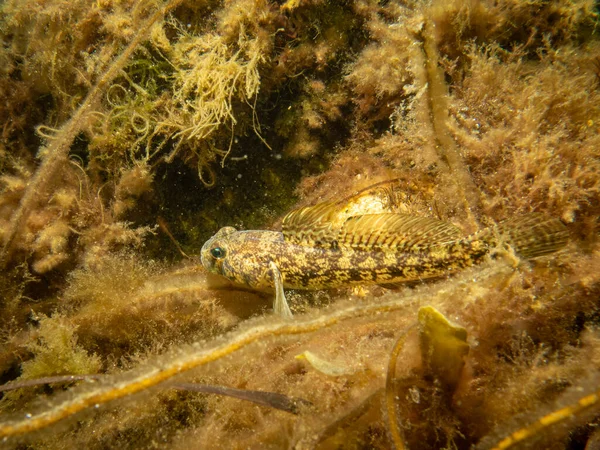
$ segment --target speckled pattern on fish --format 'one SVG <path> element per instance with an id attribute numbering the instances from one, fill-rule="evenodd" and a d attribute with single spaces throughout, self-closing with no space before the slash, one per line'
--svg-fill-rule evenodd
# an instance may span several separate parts
<path id="1" fill-rule="evenodd" d="M 279 270 L 284 289 L 321 289 L 353 285 L 386 284 L 426 279 L 451 273 L 480 262 L 491 252 L 503 245 L 509 245 L 523 258 L 532 258 L 554 252 L 564 246 L 569 238 L 566 228 L 559 220 L 532 213 L 502 223 L 466 237 L 452 224 L 434 219 L 390 213 L 344 216 L 338 204 L 325 203 L 292 211 L 283 221 L 283 231 L 237 231 L 231 227 L 222 228 L 202 247 L 201 262 L 207 270 L 222 275 L 235 282 L 259 289 L 277 286 L 273 267 Z"/>

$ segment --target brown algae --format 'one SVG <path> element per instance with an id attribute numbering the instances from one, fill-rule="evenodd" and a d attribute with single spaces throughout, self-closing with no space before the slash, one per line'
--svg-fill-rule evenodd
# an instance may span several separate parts
<path id="1" fill-rule="evenodd" d="M 359 0 L 349 2 L 238 0 L 215 2 L 140 0 L 80 2 L 5 0 L 0 7 L 0 119 L 0 257 L 0 384 L 14 383 L 21 388 L 0 392 L 0 447 L 5 448 L 265 448 L 591 448 L 598 443 L 600 342 L 598 218 L 600 214 L 600 113 L 598 12 L 595 0 L 382 2 Z M 327 290 L 298 291 L 301 281 L 285 288 L 293 320 L 271 314 L 271 295 L 208 274 L 201 265 L 201 245 L 225 225 L 244 230 L 282 230 L 286 238 L 321 249 L 368 243 L 361 221 L 343 237 L 339 233 L 348 218 L 391 213 L 434 224 L 458 243 L 485 236 L 486 254 L 505 225 L 545 217 L 561 237 L 529 253 L 525 241 L 451 274 L 398 286 L 334 283 L 309 280 L 304 284 Z M 314 205 L 345 204 L 324 221 L 295 220 L 301 216 L 316 217 Z M 366 188 L 386 181 L 376 195 L 356 196 Z M 370 223 L 369 234 L 397 228 Z M 549 230 L 529 234 L 536 243 Z M 172 240 L 191 258 L 183 258 Z"/>

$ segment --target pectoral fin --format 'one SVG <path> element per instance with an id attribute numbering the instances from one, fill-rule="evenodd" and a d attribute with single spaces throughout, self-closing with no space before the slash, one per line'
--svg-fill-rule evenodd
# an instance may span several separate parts
<path id="1" fill-rule="evenodd" d="M 292 318 L 293 316 L 286 299 L 283 286 L 283 282 L 281 273 L 275 263 L 271 261 L 269 265 L 269 269 L 271 273 L 275 289 L 275 296 L 273 308 L 275 314 L 285 318 Z"/>

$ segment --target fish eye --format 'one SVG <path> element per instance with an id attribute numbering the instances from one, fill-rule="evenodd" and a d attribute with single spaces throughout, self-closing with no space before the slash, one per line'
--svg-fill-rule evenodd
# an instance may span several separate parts
<path id="1" fill-rule="evenodd" d="M 210 250 L 211 255 L 216 259 L 220 259 L 225 257 L 226 253 L 225 249 L 224 249 L 221 247 L 215 247 Z"/>

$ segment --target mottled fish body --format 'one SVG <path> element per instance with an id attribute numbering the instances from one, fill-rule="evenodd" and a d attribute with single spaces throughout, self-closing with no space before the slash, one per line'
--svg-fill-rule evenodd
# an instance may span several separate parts
<path id="1" fill-rule="evenodd" d="M 291 212 L 283 221 L 283 231 L 237 231 L 231 227 L 224 227 L 204 245 L 201 253 L 202 263 L 207 270 L 222 275 L 235 282 L 259 289 L 273 287 L 283 296 L 283 288 L 296 289 L 321 289 L 353 285 L 388 284 L 439 277 L 479 263 L 490 253 L 506 245 L 511 246 L 517 254 L 525 258 L 531 258 L 551 253 L 563 247 L 568 239 L 567 229 L 559 220 L 533 213 L 500 224 L 466 237 L 452 224 L 435 219 L 391 213 L 350 215 L 336 204 L 325 203 Z"/>
<path id="2" fill-rule="evenodd" d="M 225 228 L 207 242 L 202 251 L 202 263 L 209 271 L 217 273 L 237 283 L 258 289 L 274 287 L 273 277 L 268 272 L 271 263 L 275 264 L 281 273 L 284 289 L 322 289 L 361 284 L 382 284 L 425 279 L 448 273 L 476 264 L 488 253 L 486 243 L 478 240 L 465 240 L 438 246 L 409 251 L 383 251 L 346 248 L 329 248 L 318 246 L 309 246 L 287 242 L 282 232 L 266 231 L 236 231 L 230 228 Z M 226 255 L 220 259 L 210 255 L 210 248 L 219 248 Z"/>

